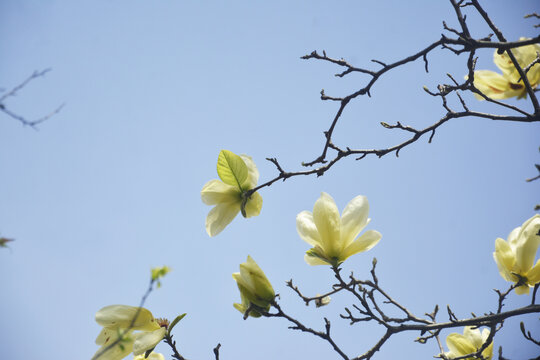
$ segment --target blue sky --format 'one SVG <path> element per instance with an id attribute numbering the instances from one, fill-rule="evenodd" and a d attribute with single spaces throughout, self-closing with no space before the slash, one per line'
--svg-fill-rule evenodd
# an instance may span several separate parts
<path id="1" fill-rule="evenodd" d="M 367 279 L 372 257 L 377 257 L 380 282 L 391 295 L 419 315 L 449 303 L 460 318 L 495 310 L 497 298 L 492 288 L 507 288 L 492 258 L 495 238 L 503 237 L 534 214 L 534 205 L 540 201 L 539 183 L 527 183 L 523 180 L 535 175 L 534 163 L 539 163 L 539 124 L 515 124 L 468 118 L 455 120 L 441 127 L 430 145 L 424 138 L 393 157 L 343 160 L 322 177 L 293 178 L 260 191 L 264 201 L 261 216 L 246 220 L 239 217 L 217 238 L 208 238 L 203 225 L 209 207 L 202 204 L 199 193 L 204 183 L 217 177 L 215 166 L 220 149 L 252 155 L 265 182 L 277 175 L 274 166 L 263 159 L 276 156 L 287 170 L 298 170 L 321 153 L 326 131 L 338 105 L 318 99 L 322 87 L 327 95 L 342 96 L 362 87 L 368 77 L 358 74 L 336 79 L 337 66 L 299 58 L 315 49 L 365 68 L 377 69 L 371 58 L 389 62 L 408 56 L 439 38 L 443 21 L 457 27 L 450 5 L 444 1 L 327 2 L 323 1 L 56 1 L 4 0 L 0 5 L 0 87 L 11 88 L 37 69 L 53 68 L 45 77 L 35 80 L 5 104 L 32 120 L 65 103 L 63 111 L 34 131 L 0 113 L 0 235 L 16 239 L 9 250 L 0 251 L 2 299 L 0 330 L 3 357 L 10 359 L 89 359 L 97 349 L 94 340 L 100 329 L 93 319 L 96 311 L 108 304 L 137 304 L 146 287 L 150 267 L 167 264 L 174 269 L 145 304 L 156 316 L 173 318 L 180 313 L 189 313 L 175 330 L 180 352 L 189 359 L 212 358 L 212 349 L 219 341 L 223 359 L 256 359 L 338 358 L 328 345 L 308 335 L 290 330 L 281 319 L 249 319 L 245 322 L 231 304 L 240 298 L 231 275 L 249 254 L 257 261 L 280 294 L 283 309 L 314 328 L 323 329 L 323 316 L 331 319 L 336 340 L 351 357 L 363 353 L 382 335 L 383 329 L 368 325 L 351 327 L 337 315 L 352 299 L 337 295 L 327 308 L 307 308 L 283 283 L 292 278 L 307 295 L 329 290 L 334 276 L 327 267 L 309 267 L 302 258 L 309 246 L 296 235 L 295 214 L 312 208 L 321 191 L 331 193 L 341 210 L 355 195 L 365 194 L 370 202 L 371 228 L 384 234 L 380 243 L 367 253 L 356 255 L 345 262 L 343 270 Z M 334 134 L 335 144 L 359 148 L 391 146 L 405 137 L 402 132 L 381 128 L 379 121 L 423 127 L 445 115 L 439 101 L 423 93 L 423 84 L 433 89 L 451 73 L 458 79 L 465 75 L 465 59 L 440 50 L 429 56 L 431 73 L 426 74 L 420 61 L 385 75 L 373 86 L 371 98 L 360 97 L 348 106 Z M 521 18 L 536 9 L 534 1 L 486 1 L 486 9 L 509 40 L 537 34 L 532 21 Z M 412 343 L 418 333 L 393 337 L 375 359 L 394 359 L 396 355 L 427 359 L 438 353 L 437 345 Z M 495 340 L 509 358 L 524 358 L 534 350 L 519 339 L 517 321 L 509 320 Z M 478 69 L 495 70 L 491 50 L 479 51 Z M 469 17 L 473 33 L 480 38 L 491 32 L 474 16 Z M 501 111 L 466 95 L 470 107 L 487 112 Z M 511 295 L 507 308 L 525 306 L 531 298 Z M 507 100 L 511 103 L 530 108 L 525 101 Z M 537 326 L 534 317 L 527 319 L 529 327 Z"/>

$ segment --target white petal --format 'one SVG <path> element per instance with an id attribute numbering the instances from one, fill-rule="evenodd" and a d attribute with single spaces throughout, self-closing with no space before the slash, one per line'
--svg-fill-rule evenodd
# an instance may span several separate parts
<path id="1" fill-rule="evenodd" d="M 204 185 L 201 191 L 201 198 L 203 202 L 207 205 L 213 205 L 223 203 L 228 203 L 232 202 L 237 201 L 241 198 L 239 190 L 237 188 L 230 185 L 226 184 L 219 180 L 211 180 Z"/>
<path id="2" fill-rule="evenodd" d="M 310 245 L 315 246 L 319 244 L 320 240 L 320 236 L 316 226 L 314 222 L 312 213 L 308 211 L 303 211 L 297 215 L 296 219 L 296 223 L 297 231 L 300 237 Z"/>
<path id="3" fill-rule="evenodd" d="M 366 196 L 357 196 L 349 202 L 343 211 L 341 219 L 341 237 L 345 247 L 349 245 L 354 240 L 367 224 L 369 209 L 369 204 Z"/>
<path id="4" fill-rule="evenodd" d="M 152 349 L 164 338 L 166 331 L 165 327 L 161 327 L 161 328 L 151 332 L 142 332 L 134 335 L 133 352 L 134 355 L 138 355 L 142 354 L 148 350 Z"/>
<path id="5" fill-rule="evenodd" d="M 215 236 L 225 229 L 225 228 L 236 216 L 240 210 L 240 202 L 236 202 L 234 203 L 224 203 L 216 205 L 208 214 L 206 220 L 206 230 L 209 236 Z"/>

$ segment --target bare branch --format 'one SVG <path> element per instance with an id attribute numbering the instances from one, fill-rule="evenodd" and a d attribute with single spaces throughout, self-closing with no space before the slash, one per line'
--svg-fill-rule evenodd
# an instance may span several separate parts
<path id="1" fill-rule="evenodd" d="M 16 113 L 7 108 L 5 104 L 6 99 L 16 96 L 18 92 L 34 79 L 45 76 L 51 69 L 46 69 L 42 71 L 35 71 L 26 79 L 21 83 L 10 90 L 0 97 L 0 110 L 6 114 L 10 117 L 20 122 L 25 126 L 29 126 L 37 130 L 37 125 L 47 120 L 58 113 L 59 113 L 65 104 L 61 105 L 54 110 L 48 114 L 44 116 L 34 120 L 28 120 L 23 116 Z"/>

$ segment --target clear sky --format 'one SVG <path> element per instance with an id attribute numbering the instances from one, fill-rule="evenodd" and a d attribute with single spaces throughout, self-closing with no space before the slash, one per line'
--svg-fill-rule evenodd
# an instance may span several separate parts
<path id="1" fill-rule="evenodd" d="M 534 214 L 534 205 L 540 201 L 539 183 L 525 183 L 537 171 L 540 124 L 515 124 L 468 118 L 455 120 L 441 127 L 430 145 L 426 138 L 403 150 L 398 157 L 345 159 L 322 177 L 294 178 L 261 191 L 264 201 L 261 216 L 247 220 L 239 217 L 216 238 L 208 238 L 203 225 L 209 208 L 200 201 L 200 191 L 205 182 L 216 177 L 216 159 L 221 148 L 253 156 L 264 182 L 277 174 L 265 157 L 277 157 L 287 170 L 301 170 L 301 162 L 317 158 L 325 141 L 322 132 L 327 129 L 338 105 L 319 100 L 320 89 L 333 96 L 343 96 L 363 86 L 367 77 L 356 73 L 342 79 L 332 76 L 340 70 L 334 65 L 299 58 L 315 49 L 365 68 L 378 69 L 370 60 L 394 61 L 414 53 L 440 37 L 443 21 L 458 27 L 448 1 L 238 1 L 2 0 L 0 4 L 0 87 L 11 89 L 35 70 L 53 68 L 46 76 L 31 83 L 5 105 L 31 119 L 45 114 L 64 102 L 65 108 L 35 131 L 0 113 L 0 235 L 16 239 L 10 250 L 0 249 L 0 351 L 2 359 L 89 359 L 97 349 L 94 340 L 101 328 L 93 321 L 95 312 L 107 304 L 137 304 L 146 287 L 151 266 L 168 265 L 174 269 L 145 303 L 155 316 L 173 318 L 184 311 L 189 314 L 174 331 L 180 352 L 189 359 L 212 359 L 212 348 L 220 342 L 222 359 L 337 359 L 329 345 L 306 334 L 289 330 L 284 319 L 244 319 L 231 305 L 240 299 L 232 275 L 249 254 L 259 263 L 281 296 L 282 309 L 315 328 L 323 329 L 325 316 L 331 320 L 336 340 L 351 357 L 363 353 L 384 333 L 382 328 L 368 324 L 351 326 L 337 316 L 352 299 L 337 294 L 329 306 L 318 309 L 307 307 L 284 285 L 291 277 L 305 293 L 313 295 L 329 290 L 334 276 L 328 267 L 309 267 L 302 258 L 309 246 L 296 234 L 295 217 L 301 210 L 310 210 L 322 190 L 332 195 L 341 210 L 355 195 L 365 194 L 370 202 L 371 228 L 384 235 L 377 247 L 346 260 L 343 270 L 367 279 L 372 257 L 377 257 L 381 286 L 419 316 L 447 303 L 462 318 L 495 310 L 497 298 L 492 288 L 506 289 L 508 284 L 500 277 L 492 257 L 496 237 L 503 237 Z M 347 108 L 335 132 L 335 143 L 344 147 L 362 148 L 391 146 L 405 137 L 403 133 L 378 126 L 380 121 L 423 127 L 445 115 L 439 101 L 423 93 L 423 84 L 433 89 L 450 73 L 460 80 L 465 74 L 465 58 L 440 50 L 429 56 L 430 74 L 423 72 L 423 62 L 412 63 L 382 77 L 372 89 L 372 97 L 355 99 Z M 490 15 L 509 40 L 538 34 L 533 21 L 521 17 L 538 9 L 536 0 L 483 1 Z M 374 359 L 430 358 L 439 352 L 435 343 L 413 344 L 418 333 L 394 336 Z M 535 348 L 521 340 L 517 321 L 508 321 L 495 340 L 512 360 L 530 357 Z M 491 50 L 479 51 L 478 69 L 495 70 Z M 476 37 L 484 37 L 491 32 L 472 15 L 469 22 Z M 466 95 L 470 107 L 487 112 L 501 111 Z M 528 304 L 530 297 L 511 295 L 507 309 Z M 525 319 L 529 327 L 538 329 L 537 317 Z M 530 108 L 528 102 L 513 100 L 506 102 Z M 163 344 L 157 349 L 168 355 L 169 348 Z"/>

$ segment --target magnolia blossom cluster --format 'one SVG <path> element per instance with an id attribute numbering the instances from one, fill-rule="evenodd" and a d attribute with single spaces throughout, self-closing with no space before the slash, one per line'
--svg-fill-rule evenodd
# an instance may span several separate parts
<path id="1" fill-rule="evenodd" d="M 495 49 L 493 60 L 496 66 L 503 72 L 499 73 L 487 70 L 479 70 L 474 72 L 474 84 L 477 89 L 490 98 L 495 99 L 504 99 L 514 97 L 521 98 L 525 98 L 527 93 L 524 83 L 516 67 L 508 55 L 506 51 L 500 54 Z M 536 44 L 532 44 L 512 49 L 511 50 L 521 68 L 525 69 L 534 62 L 537 57 L 537 53 L 540 53 L 540 45 Z M 540 83 L 540 64 L 536 63 L 527 72 L 527 79 L 534 90 Z M 484 98 L 477 94 L 474 95 L 482 101 Z M 527 38 L 520 38 L 521 41 L 528 40 Z"/>
<path id="2" fill-rule="evenodd" d="M 299 237 L 313 247 L 303 256 L 309 265 L 330 265 L 335 269 L 351 256 L 372 249 L 383 236 L 375 230 L 368 230 L 361 234 L 369 223 L 369 203 L 365 196 L 357 196 L 348 203 L 340 214 L 334 199 L 324 191 L 314 204 L 313 211 L 303 211 L 296 216 L 296 226 Z M 217 171 L 221 180 L 212 180 L 205 184 L 201 192 L 202 201 L 208 205 L 215 205 L 208 215 L 206 221 L 206 231 L 211 236 L 218 235 L 241 211 L 244 217 L 258 216 L 262 207 L 262 196 L 253 191 L 260 175 L 251 157 L 222 150 L 218 158 Z M 95 342 L 101 346 L 94 357 L 104 360 L 121 360 L 132 352 L 135 360 L 164 360 L 163 355 L 151 352 L 166 335 L 168 322 L 160 324 L 147 309 L 123 305 L 113 305 L 102 308 L 96 315 L 96 320 L 103 328 Z M 527 294 L 540 280 L 540 260 L 534 263 L 536 253 L 540 245 L 540 215 L 535 215 L 513 230 L 506 241 L 500 238 L 496 239 L 494 258 L 503 279 L 514 283 L 516 294 Z M 234 307 L 246 317 L 259 317 L 270 310 L 276 296 L 274 289 L 263 271 L 249 255 L 245 263 L 240 264 L 240 271 L 232 274 L 240 292 L 241 303 L 234 303 Z M 517 71 L 505 56 L 496 54 L 495 61 L 504 75 L 481 71 L 475 72 L 475 85 L 487 95 L 493 98 L 524 96 L 523 89 L 515 75 Z M 446 343 L 449 351 L 439 356 L 447 359 L 464 358 L 469 355 L 474 356 L 485 346 L 481 354 L 482 359 L 491 360 L 493 353 L 493 342 L 485 347 L 491 331 L 466 326 L 462 334 L 452 333 L 447 336 Z M 533 60 L 531 51 L 540 50 L 538 45 L 530 45 L 513 50 L 522 66 Z M 528 73 L 530 83 L 536 87 L 540 79 L 540 66 L 533 67 Z M 166 266 L 152 269 L 152 281 L 158 281 L 171 270 Z M 331 301 L 328 296 L 317 295 L 316 307 L 327 305 Z M 185 315 L 184 313 L 172 322 L 170 329 Z"/>
<path id="3" fill-rule="evenodd" d="M 148 350 L 153 350 L 156 346 L 164 337 L 166 333 L 166 328 L 161 326 L 148 309 L 124 305 L 110 305 L 99 310 L 96 314 L 95 318 L 97 323 L 103 327 L 96 339 L 96 344 L 101 346 L 92 359 L 109 360 L 120 360 L 133 353 L 136 360 L 141 360 L 141 358 Z M 151 353 L 150 360 L 164 360 L 163 354 L 155 353 Z"/>

